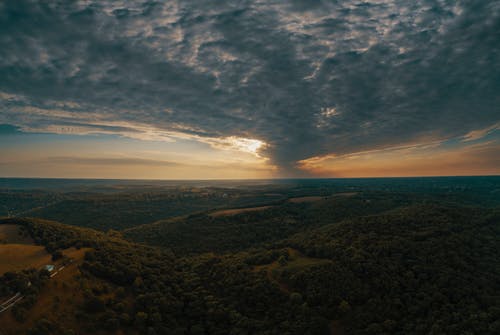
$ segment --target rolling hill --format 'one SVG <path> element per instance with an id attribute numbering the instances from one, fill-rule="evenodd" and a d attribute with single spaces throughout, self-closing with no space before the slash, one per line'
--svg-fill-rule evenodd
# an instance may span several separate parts
<path id="1" fill-rule="evenodd" d="M 38 219 L 6 219 L 1 224 L 22 226 L 34 242 L 53 254 L 59 251 L 84 250 L 73 256 L 76 266 L 57 282 L 43 277 L 43 272 L 28 272 L 0 277 L 0 292 L 15 291 L 10 288 L 14 282 L 28 278 L 37 284 L 29 304 L 17 306 L 0 315 L 0 323 L 10 325 L 5 334 L 97 334 L 410 334 L 472 333 L 495 334 L 500 330 L 500 300 L 497 293 L 500 289 L 500 209 L 458 207 L 428 204 L 395 207 L 367 215 L 345 215 L 306 229 L 290 230 L 279 239 L 258 238 L 260 243 L 235 248 L 237 239 L 227 244 L 232 247 L 204 252 L 215 244 L 205 243 L 202 249 L 192 248 L 176 256 L 169 250 L 184 250 L 186 241 L 172 239 L 160 248 L 127 241 L 118 232 L 105 233 Z M 255 219 L 256 214 L 270 218 L 281 217 L 284 209 L 269 208 L 263 211 L 239 213 L 231 217 L 237 228 L 227 224 L 228 233 L 219 236 L 218 244 L 246 223 L 249 227 L 265 218 Z M 311 215 L 310 222 L 321 213 L 335 212 L 329 200 L 291 205 Z M 197 225 L 192 224 L 192 243 L 205 240 Z M 187 233 L 191 224 L 183 222 Z M 68 321 L 59 322 L 60 314 Z M 256 225 L 254 230 L 259 231 L 263 228 Z"/>

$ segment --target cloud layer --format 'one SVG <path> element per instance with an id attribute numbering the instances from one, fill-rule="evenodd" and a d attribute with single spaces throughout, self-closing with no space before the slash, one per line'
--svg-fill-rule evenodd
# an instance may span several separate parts
<path id="1" fill-rule="evenodd" d="M 296 174 L 297 162 L 313 157 L 337 155 L 468 136 L 475 139 L 484 130 L 496 126 L 500 120 L 500 5 L 498 1 L 404 0 L 334 1 L 173 1 L 42 1 L 8 0 L 0 4 L 0 123 L 15 125 L 26 131 L 65 133 L 107 133 L 148 140 L 190 138 L 216 145 L 254 139 L 266 144 L 259 147 L 260 153 L 286 173 Z"/>

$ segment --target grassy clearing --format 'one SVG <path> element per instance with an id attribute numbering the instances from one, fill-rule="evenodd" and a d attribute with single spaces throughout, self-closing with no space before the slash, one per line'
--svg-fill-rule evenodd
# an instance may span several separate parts
<path id="1" fill-rule="evenodd" d="M 14 272 L 24 270 L 22 269 L 34 268 L 38 269 L 47 264 L 51 264 L 51 255 L 47 252 L 43 246 L 20 244 L 2 244 L 0 247 L 0 275 L 2 275 L 6 272 Z"/>
<path id="2" fill-rule="evenodd" d="M 299 197 L 291 198 L 287 201 L 294 203 L 306 203 L 319 201 L 325 199 L 325 197 L 319 196 L 307 196 L 303 197 Z"/>
<path id="3" fill-rule="evenodd" d="M 33 244 L 33 240 L 28 236 L 22 232 L 19 225 L 13 224 L 0 224 L 0 244 Z"/>
<path id="4" fill-rule="evenodd" d="M 31 237 L 25 235 L 21 229 L 21 226 L 14 224 L 0 224 L 0 275 L 2 275 L 6 272 L 15 272 L 30 268 L 34 268 L 39 269 L 48 264 L 51 264 L 51 255 L 46 251 L 44 247 L 35 245 Z"/>
<path id="5" fill-rule="evenodd" d="M 261 206 L 257 207 L 241 208 L 236 209 L 232 209 L 220 210 L 210 213 L 209 216 L 214 217 L 226 216 L 230 216 L 242 213 L 258 211 L 266 210 L 267 209 L 272 207 L 274 206 Z"/>
<path id="6" fill-rule="evenodd" d="M 272 271 L 273 272 L 273 276 L 277 278 L 281 272 L 286 271 L 291 271 L 291 272 L 295 271 L 302 270 L 307 267 L 331 263 L 331 261 L 326 259 L 308 257 L 302 254 L 297 250 L 288 248 L 289 258 L 285 265 L 281 265 L 277 264 L 278 266 L 274 267 Z M 278 263 L 277 261 L 273 263 Z"/>
<path id="7" fill-rule="evenodd" d="M 267 277 L 270 281 L 274 283 L 278 286 L 280 290 L 289 295 L 291 292 L 290 288 L 284 283 L 279 280 L 280 276 L 283 271 L 295 271 L 302 270 L 306 267 L 320 265 L 324 264 L 331 263 L 331 261 L 326 259 L 314 258 L 308 257 L 304 255 L 297 250 L 292 248 L 286 248 L 288 253 L 288 259 L 284 265 L 280 264 L 277 260 L 269 264 L 256 266 L 254 267 L 253 271 L 258 272 L 262 271 L 262 270 L 266 271 Z"/>
<path id="8" fill-rule="evenodd" d="M 288 259 L 286 264 L 282 265 L 277 261 L 264 265 L 255 266 L 253 271 L 258 272 L 263 270 L 266 271 L 266 276 L 270 282 L 274 283 L 282 292 L 289 295 L 294 291 L 288 285 L 279 279 L 284 271 L 302 271 L 308 267 L 332 263 L 332 260 L 308 257 L 297 250 L 292 248 L 286 248 L 288 253 Z M 343 325 L 340 320 L 331 320 L 329 326 L 331 335 L 345 335 L 345 330 Z"/>

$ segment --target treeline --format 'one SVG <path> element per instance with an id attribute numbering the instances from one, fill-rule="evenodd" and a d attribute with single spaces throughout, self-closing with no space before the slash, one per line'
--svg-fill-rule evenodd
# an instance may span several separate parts
<path id="1" fill-rule="evenodd" d="M 208 210 L 213 208 L 231 206 L 246 206 L 254 204 L 267 203 L 284 198 L 278 194 L 269 195 L 243 190 L 232 190 L 208 188 L 192 190 L 176 189 L 160 191 L 147 191 L 139 189 L 127 189 L 123 192 L 109 193 L 73 193 L 51 192 L 26 192 L 20 191 L 4 193 L 0 192 L 0 216 L 27 216 L 53 220 L 72 225 L 91 228 L 103 231 L 111 229 L 120 230 L 143 224 L 154 222 L 158 220 Z"/>
<path id="2" fill-rule="evenodd" d="M 275 181 L 268 185 L 232 182 L 228 184 L 219 183 L 220 187 L 209 186 L 205 183 L 194 182 L 187 186 L 156 183 L 150 184 L 93 184 L 89 181 L 78 186 L 71 181 L 49 181 L 48 183 L 32 180 L 10 182 L 4 179 L 3 186 L 14 185 L 14 189 L 0 188 L 0 216 L 27 216 L 59 221 L 63 223 L 106 231 L 110 229 L 123 230 L 140 225 L 178 216 L 220 208 L 233 208 L 275 204 L 288 198 L 306 196 L 320 196 L 327 197 L 333 194 L 350 192 L 385 196 L 388 201 L 404 196 L 415 200 L 474 206 L 500 206 L 500 176 L 487 177 L 401 178 L 326 179 L 296 180 Z M 229 184 L 235 187 L 222 187 Z M 59 187 L 54 187 L 55 182 Z"/>

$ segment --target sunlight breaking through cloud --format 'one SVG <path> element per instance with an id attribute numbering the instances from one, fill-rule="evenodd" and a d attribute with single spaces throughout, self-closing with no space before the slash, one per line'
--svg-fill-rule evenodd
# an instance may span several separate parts
<path id="1" fill-rule="evenodd" d="M 0 122 L 26 133 L 51 133 L 87 137 L 103 135 L 144 141 L 144 148 L 154 142 L 194 141 L 207 148 L 240 153 L 267 161 L 285 176 L 301 176 L 304 171 L 297 168 L 298 163 L 313 157 L 338 156 L 399 146 L 403 143 L 423 143 L 441 140 L 481 141 L 492 134 L 499 122 L 500 84 L 498 77 L 500 42 L 497 35 L 500 10 L 499 1 L 372 0 L 264 2 L 260 1 L 216 2 L 182 1 L 153 2 L 146 0 L 45 2 L 18 0 L 2 2 L 0 9 L 0 84 Z"/>

